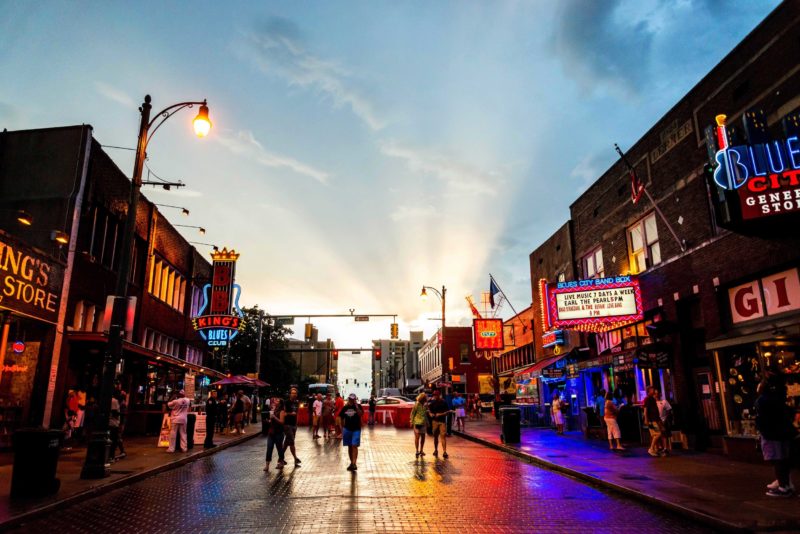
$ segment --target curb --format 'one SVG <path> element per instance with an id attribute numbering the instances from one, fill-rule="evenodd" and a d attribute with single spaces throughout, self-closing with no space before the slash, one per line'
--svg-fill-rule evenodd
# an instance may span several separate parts
<path id="1" fill-rule="evenodd" d="M 211 449 L 202 449 L 197 452 L 185 457 L 166 464 L 136 473 L 130 474 L 118 479 L 69 496 L 57 501 L 20 514 L 0 523 L 0 532 L 7 530 L 51 512 L 62 509 L 86 500 L 132 484 L 173 469 L 180 467 L 197 460 L 211 455 L 233 446 L 240 444 L 262 435 L 260 431 L 221 444 Z"/>
<path id="2" fill-rule="evenodd" d="M 494 442 L 468 434 L 453 430 L 453 434 L 465 439 L 511 455 L 527 462 L 561 474 L 596 487 L 609 490 L 622 495 L 676 514 L 684 516 L 710 527 L 728 532 L 753 532 L 758 525 L 744 525 L 725 521 L 717 517 L 673 503 L 658 498 L 606 480 L 552 462 L 508 446 Z M 765 530 L 771 530 L 768 526 Z"/>

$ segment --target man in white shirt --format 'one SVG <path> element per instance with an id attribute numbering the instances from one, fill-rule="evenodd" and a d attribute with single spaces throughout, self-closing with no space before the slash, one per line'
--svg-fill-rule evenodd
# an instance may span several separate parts
<path id="1" fill-rule="evenodd" d="M 320 439 L 319 432 L 319 428 L 322 417 L 322 411 L 323 405 L 322 398 L 321 394 L 317 394 L 314 402 L 312 406 L 313 420 L 313 439 Z"/>
<path id="2" fill-rule="evenodd" d="M 177 436 L 180 435 L 180 447 L 183 452 L 188 452 L 186 427 L 187 421 L 187 415 L 189 411 L 191 402 L 185 396 L 184 390 L 180 390 L 176 399 L 170 401 L 167 405 L 171 412 L 170 416 L 171 426 L 167 452 L 171 453 L 175 452 Z"/>

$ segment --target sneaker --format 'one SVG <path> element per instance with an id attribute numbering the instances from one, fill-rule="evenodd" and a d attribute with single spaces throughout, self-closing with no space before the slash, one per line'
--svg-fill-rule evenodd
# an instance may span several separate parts
<path id="1" fill-rule="evenodd" d="M 437 457 L 438 457 L 438 450 L 434 450 L 433 455 Z"/>
<path id="2" fill-rule="evenodd" d="M 295 466 L 300 466 L 301 464 L 301 463 L 300 459 L 295 458 L 295 461 L 294 462 Z"/>
<path id="3" fill-rule="evenodd" d="M 445 459 L 449 458 L 449 456 L 445 451 L 443 454 L 443 458 Z"/>
<path id="4" fill-rule="evenodd" d="M 420 451 L 420 456 L 424 456 L 427 454 L 423 451 Z"/>
<path id="5" fill-rule="evenodd" d="M 776 488 L 767 490 L 766 495 L 772 497 L 791 497 L 794 493 L 789 487 L 783 488 L 785 487 L 778 487 Z"/>
<path id="6" fill-rule="evenodd" d="M 358 466 L 354 464 L 353 467 L 353 469 L 351 470 L 355 471 L 359 468 L 356 467 Z"/>
<path id="7" fill-rule="evenodd" d="M 420 452 L 416 452 L 416 455 L 415 455 L 417 458 L 420 457 Z"/>
<path id="8" fill-rule="evenodd" d="M 347 468 L 348 471 L 353 471 L 355 470 L 355 466 L 354 464 L 350 464 Z"/>

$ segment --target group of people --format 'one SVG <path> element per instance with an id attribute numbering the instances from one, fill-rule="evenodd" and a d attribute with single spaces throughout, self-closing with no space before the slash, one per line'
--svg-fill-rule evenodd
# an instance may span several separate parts
<path id="1" fill-rule="evenodd" d="M 269 471 L 274 452 L 278 453 L 276 468 L 280 469 L 287 465 L 284 452 L 289 449 L 294 458 L 295 466 L 299 467 L 301 463 L 296 454 L 295 441 L 297 427 L 298 393 L 297 388 L 292 388 L 288 399 L 274 399 L 270 408 L 267 438 L 266 464 L 263 471 Z M 357 471 L 358 448 L 360 447 L 363 410 L 355 394 L 349 394 L 346 404 L 337 394 L 337 401 L 341 399 L 341 403 L 331 401 L 329 394 L 326 400 L 330 409 L 324 413 L 338 421 L 337 431 L 341 437 L 343 444 L 347 448 L 350 462 L 347 469 L 351 471 Z M 322 425 L 327 439 L 333 430 L 328 419 L 323 420 L 322 398 L 320 394 L 314 403 L 320 402 L 319 406 L 313 406 L 313 414 L 316 419 L 312 420 L 313 438 L 319 438 L 319 426 Z"/>
<path id="2" fill-rule="evenodd" d="M 345 404 L 341 394 L 337 393 L 335 400 L 331 398 L 331 394 L 326 394 L 324 398 L 321 394 L 317 394 L 311 405 L 312 413 L 312 426 L 314 439 L 321 439 L 319 432 L 321 426 L 325 440 L 331 438 L 342 439 L 342 420 L 339 415 Z"/>
<path id="3" fill-rule="evenodd" d="M 231 431 L 237 435 L 244 433 L 244 427 L 248 425 L 252 418 L 253 410 L 259 401 L 245 394 L 242 389 L 233 394 L 224 395 L 216 400 L 213 407 L 216 431 L 221 434 Z M 208 405 L 205 413 L 209 416 Z"/>
<path id="4" fill-rule="evenodd" d="M 434 450 L 433 455 L 438 457 L 439 444 L 441 440 L 443 458 L 448 459 L 446 438 L 448 434 L 447 421 L 449 416 L 455 415 L 457 427 L 464 428 L 465 412 L 465 401 L 458 392 L 449 403 L 442 396 L 440 390 L 434 390 L 430 401 L 424 392 L 418 395 L 410 415 L 410 425 L 414 430 L 415 452 L 417 458 L 425 456 L 424 447 L 426 439 L 426 434 L 429 428 L 434 440 Z"/>

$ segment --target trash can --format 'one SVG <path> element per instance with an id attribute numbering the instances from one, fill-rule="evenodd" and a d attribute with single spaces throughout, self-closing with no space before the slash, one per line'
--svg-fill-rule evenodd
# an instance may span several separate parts
<path id="1" fill-rule="evenodd" d="M 500 408 L 500 412 L 502 421 L 501 426 L 501 441 L 508 444 L 516 444 L 520 443 L 520 435 L 521 413 L 520 409 L 515 406 L 505 406 Z"/>
<path id="2" fill-rule="evenodd" d="M 59 430 L 51 430 L 33 428 L 17 430 L 12 437 L 14 456 L 10 494 L 11 498 L 37 498 L 55 494 L 60 489 L 60 480 L 56 477 L 56 473 L 63 432 Z"/>
<path id="3" fill-rule="evenodd" d="M 196 413 L 191 413 L 191 412 L 187 414 L 186 434 L 187 432 L 187 449 L 191 450 L 194 445 L 194 433 L 196 422 Z M 180 446 L 180 444 L 176 444 L 176 448 Z"/>

